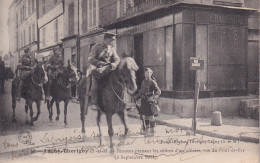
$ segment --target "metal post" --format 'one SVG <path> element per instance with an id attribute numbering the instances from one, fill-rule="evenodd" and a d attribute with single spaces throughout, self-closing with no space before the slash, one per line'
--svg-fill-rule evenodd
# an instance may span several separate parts
<path id="1" fill-rule="evenodd" d="M 196 70 L 195 81 L 195 89 L 194 104 L 194 114 L 193 118 L 192 129 L 194 133 L 194 137 L 196 134 L 196 127 L 197 123 L 196 119 L 197 115 L 197 107 L 199 94 L 200 82 L 199 80 L 198 82 L 198 78 L 199 70 Z"/>

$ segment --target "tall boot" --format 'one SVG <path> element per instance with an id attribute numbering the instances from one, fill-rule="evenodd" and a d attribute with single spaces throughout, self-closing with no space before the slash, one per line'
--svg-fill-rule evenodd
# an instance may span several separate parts
<path id="1" fill-rule="evenodd" d="M 150 124 L 150 129 L 148 133 L 147 131 L 147 136 L 152 136 L 150 137 L 154 136 L 154 132 L 155 132 L 154 128 L 156 124 L 155 121 L 151 121 Z"/>

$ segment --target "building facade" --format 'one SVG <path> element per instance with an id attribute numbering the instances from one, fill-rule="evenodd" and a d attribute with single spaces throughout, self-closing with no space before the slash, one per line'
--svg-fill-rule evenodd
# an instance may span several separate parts
<path id="1" fill-rule="evenodd" d="M 29 48 L 30 48 L 33 53 L 36 53 L 37 49 L 37 22 L 36 5 L 36 1 L 34 0 L 14 0 L 10 7 L 9 8 L 9 18 L 8 22 L 9 28 L 9 48 L 11 59 L 12 66 L 11 64 L 12 70 L 14 70 L 15 69 L 18 63 L 19 59 L 24 53 L 24 49 Z"/>
<path id="2" fill-rule="evenodd" d="M 119 54 L 126 53 L 128 56 L 133 54 L 140 69 L 137 73 L 137 83 L 140 85 L 143 78 L 143 68 L 148 67 L 152 68 L 162 93 L 160 104 L 163 112 L 172 114 L 176 114 L 182 117 L 191 117 L 193 114 L 193 102 L 195 86 L 195 71 L 190 69 L 190 58 L 193 57 L 199 58 L 204 60 L 204 69 L 199 71 L 197 77 L 201 84 L 200 88 L 200 97 L 202 102 L 198 104 L 198 116 L 209 116 L 212 111 L 217 110 L 221 111 L 223 115 L 234 115 L 239 104 L 239 99 L 243 98 L 249 94 L 257 94 L 259 79 L 258 81 L 259 58 L 259 14 L 257 11 L 259 8 L 259 0 L 229 0 L 225 1 L 215 0 L 150 0 L 143 1 L 137 0 L 119 0 L 114 3 L 111 2 L 107 7 L 103 9 L 105 13 L 114 4 L 115 10 L 111 10 L 111 17 L 116 14 L 116 19 L 103 23 L 102 26 L 106 29 L 116 29 L 118 34 L 117 43 L 117 49 Z"/>
<path id="3" fill-rule="evenodd" d="M 43 61 L 47 61 L 49 56 L 52 55 L 52 49 L 56 46 L 62 45 L 62 40 L 64 36 L 64 28 L 63 30 L 64 24 L 64 1 L 60 0 L 38 0 L 37 3 L 38 21 L 37 19 L 38 25 L 38 38 L 39 42 L 38 44 L 39 48 L 37 53 L 36 58 Z"/>

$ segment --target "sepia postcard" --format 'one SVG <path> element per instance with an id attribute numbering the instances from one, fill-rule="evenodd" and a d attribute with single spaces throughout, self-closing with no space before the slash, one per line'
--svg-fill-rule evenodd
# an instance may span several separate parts
<path id="1" fill-rule="evenodd" d="M 53 163 L 88 162 L 132 162 L 207 163 L 259 163 L 259 157 L 259 56 L 260 0 L 0 0 L 0 162 L 8 163 L 17 162 Z"/>

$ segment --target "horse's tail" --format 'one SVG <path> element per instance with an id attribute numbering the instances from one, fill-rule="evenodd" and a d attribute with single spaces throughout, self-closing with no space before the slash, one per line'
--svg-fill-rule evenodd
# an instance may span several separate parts
<path id="1" fill-rule="evenodd" d="M 14 109 L 16 106 L 16 102 L 17 92 L 19 81 L 17 77 L 12 81 L 11 93 L 12 99 L 12 108 Z"/>

